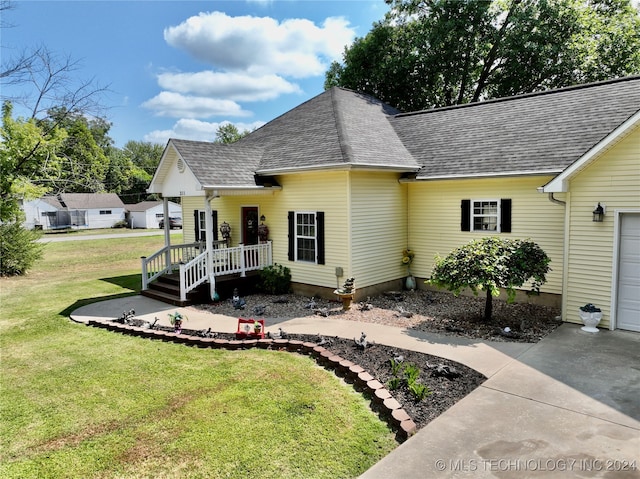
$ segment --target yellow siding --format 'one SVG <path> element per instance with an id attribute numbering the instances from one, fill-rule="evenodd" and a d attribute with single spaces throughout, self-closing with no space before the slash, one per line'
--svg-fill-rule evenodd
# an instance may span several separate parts
<path id="1" fill-rule="evenodd" d="M 313 172 L 278 176 L 278 181 L 284 190 L 274 196 L 272 204 L 265 208 L 265 214 L 270 231 L 270 237 L 273 241 L 274 261 L 290 268 L 293 282 L 308 283 L 323 287 L 334 288 L 338 285 L 334 269 L 341 266 L 345 272 L 341 282 L 352 274 L 351 258 L 349 245 L 350 239 L 350 232 L 347 226 L 350 221 L 350 203 L 347 195 L 349 178 L 345 170 L 335 172 Z M 288 261 L 288 211 L 309 212 L 321 211 L 325 212 L 325 265 L 318 265 L 309 263 Z"/>
<path id="2" fill-rule="evenodd" d="M 612 274 L 614 258 L 614 226 L 615 210 L 633 210 L 640 211 L 640 127 L 636 127 L 633 132 L 620 141 L 582 171 L 570 182 L 569 249 L 567 264 L 567 277 L 566 294 L 563 300 L 563 315 L 565 320 L 580 323 L 577 309 L 587 303 L 593 303 L 603 310 L 603 318 L 599 326 L 608 328 L 611 315 Z M 592 213 L 598 202 L 606 205 L 606 214 L 602 223 L 592 222 Z"/>
<path id="3" fill-rule="evenodd" d="M 401 266 L 401 254 L 407 243 L 406 185 L 402 185 L 398 182 L 399 176 L 392 173 L 352 172 L 351 177 L 352 219 L 351 217 L 353 268 L 357 288 L 391 281 L 406 275 L 406 267 Z"/>
<path id="4" fill-rule="evenodd" d="M 536 177 L 433 181 L 409 184 L 409 213 L 411 218 L 409 228 L 409 243 L 416 254 L 411 270 L 413 274 L 421 278 L 428 278 L 433 267 L 435 254 L 445 257 L 451 250 L 472 240 L 487 236 L 481 232 L 463 232 L 460 227 L 461 219 L 460 202 L 464 199 L 495 199 L 510 198 L 512 202 L 512 232 L 497 234 L 502 237 L 511 238 L 532 239 L 544 250 L 551 259 L 551 271 L 547 276 L 547 283 L 541 288 L 542 292 L 558 294 L 562 293 L 563 245 L 565 207 L 549 201 L 548 195 L 538 193 L 537 188 L 548 182 L 550 177 Z M 557 199 L 564 199 L 562 195 L 557 195 Z"/>

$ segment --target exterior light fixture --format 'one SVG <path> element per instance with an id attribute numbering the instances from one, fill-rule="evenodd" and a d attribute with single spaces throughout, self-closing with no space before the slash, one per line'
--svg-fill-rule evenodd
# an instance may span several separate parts
<path id="1" fill-rule="evenodd" d="M 597 206 L 592 213 L 593 215 L 593 222 L 603 222 L 603 220 L 605 213 L 605 208 L 599 203 L 598 202 Z"/>
<path id="2" fill-rule="evenodd" d="M 260 221 L 263 222 L 267 219 L 266 218 L 264 214 L 260 216 Z"/>

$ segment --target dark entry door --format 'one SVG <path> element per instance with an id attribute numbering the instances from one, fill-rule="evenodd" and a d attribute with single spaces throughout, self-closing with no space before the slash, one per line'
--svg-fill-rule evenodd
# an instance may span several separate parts
<path id="1" fill-rule="evenodd" d="M 242 207 L 242 242 L 246 245 L 258 244 L 258 207 Z"/>

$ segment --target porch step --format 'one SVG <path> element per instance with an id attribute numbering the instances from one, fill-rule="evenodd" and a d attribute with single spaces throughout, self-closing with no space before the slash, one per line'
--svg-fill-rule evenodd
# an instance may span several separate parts
<path id="1" fill-rule="evenodd" d="M 200 293 L 196 290 L 187 294 L 187 298 L 184 302 L 180 298 L 180 289 L 179 274 L 171 274 L 169 275 L 163 275 L 156 280 L 149 284 L 149 289 L 141 291 L 141 295 L 177 306 L 188 306 L 197 302 L 195 299 Z"/>

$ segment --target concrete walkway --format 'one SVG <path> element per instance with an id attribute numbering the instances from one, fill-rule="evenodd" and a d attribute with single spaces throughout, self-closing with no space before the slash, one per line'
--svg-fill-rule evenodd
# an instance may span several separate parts
<path id="1" fill-rule="evenodd" d="M 319 334 L 352 338 L 365 331 L 368 339 L 380 343 L 448 358 L 474 368 L 489 378 L 481 386 L 429 424 L 362 475 L 362 479 L 449 477 L 492 477 L 505 478 L 538 477 L 552 478 L 579 477 L 640 477 L 640 334 L 617 331 L 583 332 L 578 325 L 564 324 L 548 337 L 536 344 L 478 341 L 424 333 L 386 326 L 313 316 L 278 322 L 267 320 L 267 331 L 281 327 L 288 333 Z M 189 316 L 183 327 L 197 330 L 209 328 L 219 332 L 235 332 L 238 319 L 206 312 L 191 307 L 177 308 L 142 296 L 133 296 L 95 303 L 79 308 L 70 316 L 74 321 L 83 322 L 97 318 L 117 318 L 126 310 L 134 309 L 138 318 L 152 320 L 158 316 L 162 325 L 169 325 L 168 313 L 178 310 Z"/>

